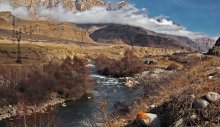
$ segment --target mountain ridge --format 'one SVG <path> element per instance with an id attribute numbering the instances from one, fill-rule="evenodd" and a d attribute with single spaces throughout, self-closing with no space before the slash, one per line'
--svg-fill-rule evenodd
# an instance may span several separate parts
<path id="1" fill-rule="evenodd" d="M 170 35 L 155 33 L 157 32 L 152 31 L 139 27 L 127 25 L 113 24 L 83 24 L 76 25 L 90 32 L 90 36 L 93 40 L 98 42 L 99 43 L 106 43 L 125 44 L 137 46 L 145 46 L 161 48 L 174 48 L 192 50 L 199 50 L 199 45 L 193 41 L 186 37 Z"/>

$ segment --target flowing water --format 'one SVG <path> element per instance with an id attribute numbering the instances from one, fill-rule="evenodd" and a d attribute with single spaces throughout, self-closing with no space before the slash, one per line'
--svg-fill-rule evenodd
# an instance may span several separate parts
<path id="1" fill-rule="evenodd" d="M 124 86 L 124 82 L 123 82 L 116 78 L 108 77 L 100 75 L 97 74 L 95 66 L 93 64 L 89 64 L 88 66 L 90 70 L 90 74 L 91 76 L 96 82 L 94 86 L 94 98 L 89 100 L 85 99 L 83 99 L 70 103 L 68 103 L 68 107 L 63 107 L 59 110 L 59 114 L 61 122 L 61 123 L 76 127 L 81 126 L 81 121 L 85 119 L 87 119 L 91 121 L 95 121 L 97 120 L 93 118 L 98 118 L 103 117 L 99 115 L 100 110 L 99 103 L 100 101 L 105 100 L 108 102 L 108 111 L 110 112 L 114 111 L 114 107 L 113 105 L 118 101 L 126 102 L 129 105 L 131 105 L 133 101 L 136 94 L 140 92 L 140 90 L 136 89 L 130 89 Z"/>

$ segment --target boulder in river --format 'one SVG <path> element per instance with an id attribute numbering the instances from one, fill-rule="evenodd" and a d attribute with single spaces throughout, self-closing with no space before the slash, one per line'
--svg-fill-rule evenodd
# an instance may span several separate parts
<path id="1" fill-rule="evenodd" d="M 126 76 L 125 86 L 129 87 L 130 88 L 131 88 L 139 84 L 141 84 L 133 78 L 127 77 Z"/>
<path id="2" fill-rule="evenodd" d="M 135 127 L 133 126 L 138 127 L 160 127 L 160 121 L 157 115 L 155 114 L 143 112 L 139 112 L 137 115 L 135 120 L 130 124 L 125 127 Z"/>

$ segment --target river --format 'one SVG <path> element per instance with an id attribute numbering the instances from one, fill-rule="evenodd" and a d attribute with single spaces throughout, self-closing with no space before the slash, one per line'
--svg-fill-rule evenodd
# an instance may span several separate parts
<path id="1" fill-rule="evenodd" d="M 139 89 L 131 89 L 126 87 L 122 81 L 116 78 L 108 77 L 97 74 L 95 66 L 92 64 L 88 64 L 89 70 L 90 68 L 90 73 L 91 77 L 95 80 L 94 91 L 94 98 L 89 100 L 85 99 L 82 99 L 75 102 L 70 103 L 69 102 L 67 107 L 61 107 L 59 111 L 59 115 L 60 117 L 61 123 L 68 124 L 69 126 L 80 127 L 81 125 L 81 121 L 85 119 L 87 119 L 91 121 L 97 120 L 93 118 L 98 118 L 103 116 L 99 116 L 100 112 L 99 102 L 105 99 L 108 103 L 108 112 L 110 112 L 114 111 L 114 107 L 113 105 L 118 101 L 122 102 L 126 102 L 130 106 L 134 100 L 135 95 L 139 93 Z"/>

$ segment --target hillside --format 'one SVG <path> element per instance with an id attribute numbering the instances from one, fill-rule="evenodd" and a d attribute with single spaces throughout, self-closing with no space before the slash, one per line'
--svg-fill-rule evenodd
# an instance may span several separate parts
<path id="1" fill-rule="evenodd" d="M 25 38 L 37 40 L 45 40 L 45 38 L 55 38 L 51 40 L 54 40 L 62 42 L 64 40 L 66 40 L 76 42 L 80 42 L 93 43 L 93 41 L 89 36 L 89 35 L 85 30 L 81 29 L 70 23 L 62 23 L 45 21 L 33 20 L 25 20 L 14 17 L 15 25 L 15 30 L 17 30 L 21 29 L 21 31 L 23 34 Z M 1 33 L 1 37 L 3 35 L 9 37 L 9 38 L 12 37 L 12 32 L 10 32 L 13 28 L 12 22 L 13 20 L 13 15 L 9 12 L 0 12 L 0 20 L 1 24 L 0 25 Z M 6 31 L 4 32 L 1 31 Z"/>
<path id="2" fill-rule="evenodd" d="M 179 49 L 193 50 L 197 50 L 200 48 L 199 47 L 196 43 L 185 37 L 176 36 L 170 35 L 160 34 L 138 27 L 131 26 L 125 25 L 119 25 L 109 24 L 111 25 L 107 25 L 104 27 L 97 27 L 96 29 L 90 36 L 93 40 L 98 42 L 99 43 L 108 43 L 117 44 L 117 43 L 121 44 L 125 44 L 137 46 L 141 46 L 152 47 L 160 48 Z M 83 27 L 87 28 L 88 31 L 88 27 Z"/>

